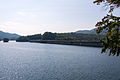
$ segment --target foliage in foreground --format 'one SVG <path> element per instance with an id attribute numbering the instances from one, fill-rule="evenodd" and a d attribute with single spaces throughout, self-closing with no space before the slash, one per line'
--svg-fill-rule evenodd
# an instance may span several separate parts
<path id="1" fill-rule="evenodd" d="M 102 53 L 106 52 L 107 50 L 111 51 L 109 53 L 109 57 L 112 53 L 113 57 L 115 55 L 119 56 L 120 52 L 120 17 L 113 16 L 112 13 L 115 8 L 120 8 L 120 0 L 96 0 L 93 2 L 98 4 L 96 5 L 100 5 L 100 3 L 104 3 L 106 7 L 106 4 L 109 8 L 110 6 L 109 13 L 111 13 L 111 15 L 108 15 L 103 18 L 102 21 L 101 21 L 96 24 L 96 28 L 97 27 L 99 28 L 95 31 L 99 34 L 104 30 L 106 30 L 106 33 L 104 34 L 105 36 L 105 40 L 100 39 L 100 40 L 102 43 L 103 44 Z"/>
<path id="2" fill-rule="evenodd" d="M 105 40 L 100 39 L 100 41 L 103 43 L 102 54 L 104 51 L 105 53 L 108 48 L 110 51 L 109 55 L 112 55 L 110 54 L 119 56 L 120 52 L 120 17 L 117 17 L 112 15 L 108 15 L 102 19 L 102 21 L 97 23 L 96 25 L 98 28 L 96 32 L 99 34 L 102 30 L 103 31 L 104 28 L 107 32 L 103 35 L 105 35 Z"/>

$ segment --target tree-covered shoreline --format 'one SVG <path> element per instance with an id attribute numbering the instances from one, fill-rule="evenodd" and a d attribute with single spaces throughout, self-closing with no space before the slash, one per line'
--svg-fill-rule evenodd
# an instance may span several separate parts
<path id="1" fill-rule="evenodd" d="M 81 41 L 99 41 L 98 38 L 99 37 L 95 34 L 89 34 L 75 33 L 59 33 L 45 32 L 43 35 L 41 34 L 30 35 L 26 36 L 22 36 L 15 40 L 18 42 L 28 42 L 32 40 L 68 40 Z"/>

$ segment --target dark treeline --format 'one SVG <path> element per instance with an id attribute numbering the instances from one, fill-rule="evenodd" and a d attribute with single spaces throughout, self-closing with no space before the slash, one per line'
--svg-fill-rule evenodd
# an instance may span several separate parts
<path id="1" fill-rule="evenodd" d="M 95 34 L 88 34 L 74 33 L 59 33 L 45 32 L 43 35 L 39 34 L 32 35 L 24 36 L 19 37 L 16 41 L 21 42 L 26 42 L 32 40 L 73 40 L 86 41 L 98 41 L 98 36 Z"/>

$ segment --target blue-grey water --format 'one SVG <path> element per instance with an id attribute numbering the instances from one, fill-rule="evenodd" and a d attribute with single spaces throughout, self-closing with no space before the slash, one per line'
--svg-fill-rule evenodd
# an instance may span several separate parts
<path id="1" fill-rule="evenodd" d="M 74 46 L 62 45 L 50 44 L 30 43 L 24 43 L 12 42 L 6 43 L 0 42 L 0 80 L 120 80 L 120 58 L 118 57 L 108 56 L 108 54 L 101 54 L 100 51 L 101 50 L 100 48 L 90 47 Z"/>

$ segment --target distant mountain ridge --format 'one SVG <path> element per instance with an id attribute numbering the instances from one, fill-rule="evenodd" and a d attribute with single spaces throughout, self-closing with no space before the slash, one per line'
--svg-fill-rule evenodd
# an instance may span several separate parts
<path id="1" fill-rule="evenodd" d="M 96 32 L 97 28 L 93 28 L 95 29 L 87 30 L 79 30 L 73 33 L 77 33 L 88 34 L 98 34 Z M 102 35 L 106 33 L 108 31 L 104 29 L 100 34 Z"/>
<path id="2" fill-rule="evenodd" d="M 89 34 L 96 34 L 96 29 L 98 28 L 93 28 L 95 29 L 87 30 L 79 30 L 74 33 L 78 33 Z"/>
<path id="3" fill-rule="evenodd" d="M 7 33 L 7 32 L 0 31 L 0 39 L 7 38 L 8 38 L 12 40 L 14 40 L 18 38 L 19 36 L 20 38 L 20 35 L 11 33 Z"/>

